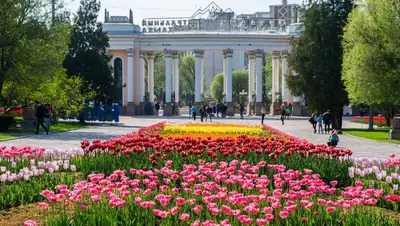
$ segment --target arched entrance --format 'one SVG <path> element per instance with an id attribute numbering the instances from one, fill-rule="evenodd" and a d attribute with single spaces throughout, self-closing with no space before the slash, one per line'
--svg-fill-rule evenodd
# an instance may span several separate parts
<path id="1" fill-rule="evenodd" d="M 114 102 L 118 102 L 119 104 L 123 104 L 123 85 L 124 87 L 123 80 L 123 62 L 121 58 L 115 58 L 113 64 L 114 62 L 114 81 L 116 85 L 116 93 Z"/>

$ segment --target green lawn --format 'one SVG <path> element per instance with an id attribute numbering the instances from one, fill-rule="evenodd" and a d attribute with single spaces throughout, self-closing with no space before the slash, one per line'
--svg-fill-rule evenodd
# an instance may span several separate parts
<path id="1" fill-rule="evenodd" d="M 9 131 L 2 133 L 0 133 L 0 140 L 8 139 L 13 138 L 20 136 L 29 134 L 33 134 L 36 130 L 35 128 L 27 129 L 20 128 L 16 127 L 14 127 L 9 129 Z M 60 122 L 54 125 L 53 123 L 50 127 L 50 132 L 60 132 L 78 129 L 85 127 L 87 125 L 71 122 Z M 44 130 L 41 126 L 39 131 L 44 133 Z"/>
<path id="2" fill-rule="evenodd" d="M 3 140 L 14 138 L 19 136 L 17 135 L 11 135 L 0 133 L 0 141 Z"/>
<path id="3" fill-rule="evenodd" d="M 364 138 L 378 141 L 383 142 L 400 143 L 400 140 L 388 140 L 388 133 L 390 129 L 389 127 L 384 127 L 382 128 L 375 128 L 374 131 L 369 131 L 366 129 L 344 129 L 341 131 L 345 134 L 347 134 L 355 136 Z"/>
<path id="4" fill-rule="evenodd" d="M 369 121 L 365 120 L 351 120 L 351 122 L 357 123 L 364 124 L 368 125 L 369 123 Z M 386 123 L 376 122 L 374 122 L 374 126 L 383 127 L 387 127 Z"/>

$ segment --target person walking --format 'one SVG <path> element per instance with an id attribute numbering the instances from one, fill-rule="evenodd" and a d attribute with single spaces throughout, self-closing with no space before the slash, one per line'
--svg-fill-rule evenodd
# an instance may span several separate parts
<path id="1" fill-rule="evenodd" d="M 159 116 L 160 104 L 159 102 L 156 102 L 155 107 L 156 111 L 156 115 Z"/>
<path id="2" fill-rule="evenodd" d="M 53 115 L 52 110 L 49 104 L 46 104 L 45 107 L 46 112 L 44 120 L 45 120 L 45 125 L 47 128 L 48 132 L 50 132 L 50 122 L 52 121 L 50 121 Z"/>
<path id="3" fill-rule="evenodd" d="M 213 108 L 209 105 L 206 107 L 206 122 L 208 117 L 209 117 L 211 123 L 212 121 Z"/>
<path id="4" fill-rule="evenodd" d="M 201 122 L 203 122 L 206 110 L 205 112 L 205 106 L 203 105 L 202 104 L 199 110 L 199 111 Z"/>
<path id="5" fill-rule="evenodd" d="M 281 117 L 282 125 L 284 125 L 285 116 L 286 114 L 286 110 L 284 104 L 282 104 L 281 109 Z"/>
<path id="6" fill-rule="evenodd" d="M 240 105 L 240 115 L 241 119 L 244 119 L 244 106 L 242 102 Z"/>
<path id="7" fill-rule="evenodd" d="M 197 110 L 198 110 L 196 105 L 194 103 L 193 106 L 192 106 L 190 111 L 191 111 L 194 122 L 196 120 Z"/>
<path id="8" fill-rule="evenodd" d="M 325 132 L 327 135 L 330 131 L 331 117 L 331 115 L 330 110 L 326 110 L 328 111 L 323 114 L 323 119 Z"/>
<path id="9" fill-rule="evenodd" d="M 267 112 L 266 113 L 266 109 L 264 105 L 263 105 L 261 109 L 261 124 L 264 124 L 264 119 Z"/>
<path id="10" fill-rule="evenodd" d="M 192 105 L 193 104 L 189 103 L 189 119 L 191 119 L 192 115 L 191 108 L 192 110 Z"/>
<path id="11" fill-rule="evenodd" d="M 317 132 L 316 128 L 317 122 L 317 112 L 314 112 L 309 120 L 310 124 L 311 123 L 314 130 L 314 134 L 315 133 Z"/>
<path id="12" fill-rule="evenodd" d="M 36 111 L 35 115 L 37 119 L 36 132 L 35 134 L 39 134 L 39 131 L 40 125 L 45 129 L 46 133 L 47 136 L 49 132 L 47 128 L 44 124 L 44 119 L 46 115 L 46 108 L 42 105 L 38 103 L 37 103 L 36 107 Z"/>
<path id="13" fill-rule="evenodd" d="M 323 132 L 323 125 L 322 127 L 323 121 L 323 116 L 321 113 L 317 119 L 318 129 L 318 134 L 324 133 Z"/>

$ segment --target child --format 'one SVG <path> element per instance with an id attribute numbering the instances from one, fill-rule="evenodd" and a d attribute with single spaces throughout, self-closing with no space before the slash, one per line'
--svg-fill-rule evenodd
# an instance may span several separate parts
<path id="1" fill-rule="evenodd" d="M 336 147 L 338 145 L 339 139 L 339 138 L 336 131 L 334 130 L 332 130 L 332 132 L 329 138 L 329 142 L 327 143 L 328 147 Z"/>
<path id="2" fill-rule="evenodd" d="M 323 133 L 323 128 L 322 130 L 323 126 L 322 128 L 323 120 L 323 116 L 321 113 L 320 115 L 317 119 L 318 127 L 318 134 Z"/>

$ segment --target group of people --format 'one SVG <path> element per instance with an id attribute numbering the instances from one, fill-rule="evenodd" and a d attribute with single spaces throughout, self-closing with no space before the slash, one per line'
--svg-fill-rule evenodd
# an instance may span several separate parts
<path id="1" fill-rule="evenodd" d="M 288 105 L 282 104 L 280 108 L 281 120 L 283 126 L 284 124 L 285 119 L 289 119 L 291 117 L 292 113 L 292 105 L 290 102 Z"/>
<path id="2" fill-rule="evenodd" d="M 39 103 L 36 103 L 36 111 L 35 115 L 37 119 L 36 128 L 36 134 L 39 134 L 39 130 L 41 125 L 44 129 L 46 133 L 46 135 L 48 135 L 50 131 L 51 118 L 53 118 L 53 111 L 49 104 L 43 105 Z"/>
<path id="3" fill-rule="evenodd" d="M 202 104 L 199 108 L 194 104 L 189 104 L 189 118 L 196 120 L 197 115 L 199 115 L 202 123 L 205 118 L 205 120 L 210 119 L 211 122 L 213 116 L 220 117 L 226 117 L 228 114 L 228 108 L 225 104 L 219 103 L 215 105 L 207 104 Z"/>
<path id="4" fill-rule="evenodd" d="M 336 130 L 332 129 L 331 131 L 332 117 L 330 110 L 328 110 L 324 113 L 320 114 L 317 113 L 319 112 L 314 112 L 310 118 L 309 121 L 312 125 L 315 134 L 316 132 L 317 134 L 317 125 L 318 127 L 318 134 L 330 134 L 327 145 L 330 146 L 335 147 L 337 146 L 339 141 L 339 137 Z"/>
<path id="5" fill-rule="evenodd" d="M 318 133 L 320 134 L 325 132 L 327 135 L 330 131 L 330 127 L 332 119 L 330 110 L 329 110 L 324 113 L 320 114 L 317 113 L 319 112 L 314 112 L 309 120 L 309 121 L 312 125 L 315 134 L 316 132 L 317 134 L 317 125 L 318 127 Z M 323 130 L 323 126 L 324 124 L 324 128 Z"/>
<path id="6" fill-rule="evenodd" d="M 197 111 L 199 114 L 201 122 L 202 122 L 205 120 L 206 122 L 208 118 L 212 123 L 212 119 L 214 112 L 215 114 L 214 107 L 210 105 L 203 105 L 198 109 L 196 105 L 192 105 L 189 109 L 189 117 L 193 118 L 194 122 L 195 121 L 197 116 Z"/>

